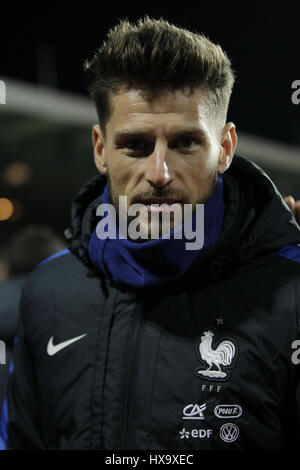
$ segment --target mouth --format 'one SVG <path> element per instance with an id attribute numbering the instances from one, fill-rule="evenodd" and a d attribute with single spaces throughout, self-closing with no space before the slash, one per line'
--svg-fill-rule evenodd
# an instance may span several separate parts
<path id="1" fill-rule="evenodd" d="M 168 198 L 150 198 L 152 199 L 148 199 L 139 201 L 139 203 L 145 205 L 148 211 L 155 212 L 161 212 L 168 211 L 176 209 L 177 205 L 181 206 L 182 202 L 183 201 L 179 200 Z"/>

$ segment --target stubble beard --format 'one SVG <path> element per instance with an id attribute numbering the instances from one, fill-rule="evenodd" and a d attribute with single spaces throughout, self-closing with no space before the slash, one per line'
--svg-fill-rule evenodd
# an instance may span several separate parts
<path id="1" fill-rule="evenodd" d="M 146 227 L 144 227 L 144 232 L 147 236 L 147 238 L 142 238 L 134 239 L 130 238 L 129 232 L 128 228 L 131 222 L 139 215 L 138 211 L 136 216 L 129 216 L 127 213 L 127 231 L 126 235 L 128 239 L 135 243 L 142 243 L 151 239 L 151 212 L 147 212 L 144 216 L 143 221 L 145 220 Z M 215 168 L 210 188 L 197 202 L 197 203 L 193 205 L 192 212 L 195 212 L 196 208 L 196 204 L 205 204 L 208 199 L 212 196 L 215 191 L 218 181 L 218 175 L 217 168 Z M 108 190 L 110 201 L 113 205 L 115 209 L 117 218 L 116 221 L 118 226 L 119 217 L 120 213 L 119 208 L 119 194 L 115 195 L 112 188 L 111 180 L 109 174 L 106 174 L 107 178 Z M 160 238 L 166 233 L 166 229 L 164 228 L 163 223 L 162 215 L 163 214 L 159 213 L 159 218 L 158 237 Z M 152 190 L 148 195 L 149 199 L 152 197 L 170 197 L 170 195 L 157 191 L 154 193 Z M 174 215 L 171 211 L 170 216 L 170 231 L 174 230 Z M 182 219 L 181 223 L 184 223 L 184 216 L 183 203 L 181 206 Z M 179 197 L 178 199 L 185 200 Z M 133 199 L 133 203 L 136 203 L 136 202 Z M 171 197 L 175 197 L 173 195 Z"/>

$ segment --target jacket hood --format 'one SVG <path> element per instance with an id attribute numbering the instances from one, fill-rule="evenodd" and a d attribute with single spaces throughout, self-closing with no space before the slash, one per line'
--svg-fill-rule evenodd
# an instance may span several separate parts
<path id="1" fill-rule="evenodd" d="M 276 187 L 264 171 L 257 165 L 242 157 L 235 155 L 230 167 L 223 176 L 224 186 L 225 214 L 220 234 L 214 246 L 194 261 L 186 274 L 194 278 L 200 276 L 219 278 L 253 260 L 272 253 L 289 244 L 300 243 L 300 228 Z M 101 201 L 101 196 L 107 182 L 106 178 L 98 173 L 86 183 L 82 187 L 74 199 L 71 206 L 70 251 L 90 268 L 90 275 L 102 276 L 89 259 L 88 249 L 90 238 L 99 220 L 96 214 L 96 210 Z"/>

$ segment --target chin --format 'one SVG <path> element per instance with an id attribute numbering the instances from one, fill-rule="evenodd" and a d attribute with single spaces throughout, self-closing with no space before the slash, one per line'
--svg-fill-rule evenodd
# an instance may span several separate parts
<path id="1" fill-rule="evenodd" d="M 147 242 L 148 241 L 158 239 L 163 237 L 165 238 L 169 238 L 169 234 L 174 230 L 174 224 L 166 224 L 164 227 L 160 221 L 159 225 L 153 225 L 152 227 L 150 223 L 140 227 L 139 230 L 140 235 L 138 239 L 134 239 L 130 237 L 129 229 L 128 232 L 128 237 L 132 242 L 139 243 Z"/>

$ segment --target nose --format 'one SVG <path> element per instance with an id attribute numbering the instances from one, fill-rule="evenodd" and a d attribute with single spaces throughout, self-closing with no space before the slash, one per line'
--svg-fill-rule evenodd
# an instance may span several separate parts
<path id="1" fill-rule="evenodd" d="M 145 178 L 151 186 L 161 188 L 173 180 L 170 169 L 170 162 L 167 163 L 167 157 L 168 149 L 167 144 L 157 142 L 152 154 L 147 157 L 146 161 L 145 174 Z"/>

